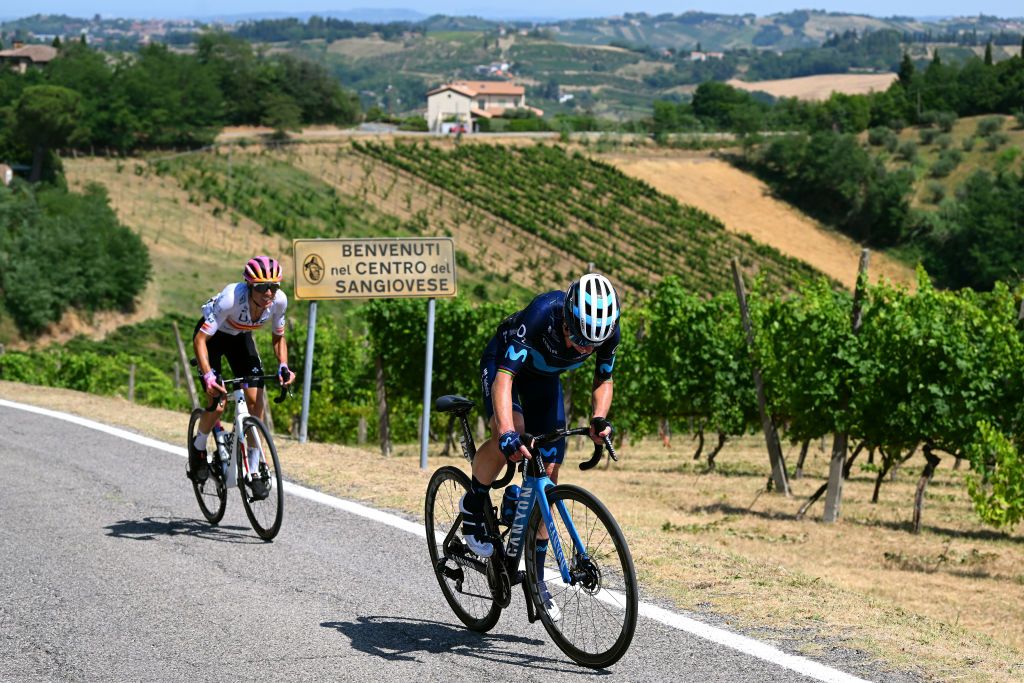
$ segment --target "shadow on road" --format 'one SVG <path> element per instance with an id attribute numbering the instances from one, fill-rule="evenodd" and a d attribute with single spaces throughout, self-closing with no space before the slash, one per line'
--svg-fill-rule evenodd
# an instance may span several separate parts
<path id="1" fill-rule="evenodd" d="M 416 654 L 454 654 L 501 663 L 539 669 L 604 675 L 608 672 L 586 670 L 576 666 L 571 660 L 550 658 L 537 653 L 552 651 L 553 646 L 545 640 L 501 634 L 476 633 L 459 626 L 433 621 L 395 617 L 363 616 L 352 622 L 321 622 L 322 627 L 335 629 L 349 638 L 354 649 L 392 661 L 422 661 Z"/>
<path id="2" fill-rule="evenodd" d="M 165 517 L 147 517 L 141 520 L 122 520 L 104 527 L 108 532 L 107 536 L 143 541 L 154 540 L 160 537 L 168 537 L 184 535 L 222 542 L 263 544 L 264 542 L 253 534 L 248 527 L 236 526 L 218 526 L 214 527 L 203 521 L 192 519 Z"/>

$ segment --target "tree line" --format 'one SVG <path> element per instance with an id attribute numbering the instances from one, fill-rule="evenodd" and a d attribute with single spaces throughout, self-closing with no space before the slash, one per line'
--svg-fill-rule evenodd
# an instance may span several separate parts
<path id="1" fill-rule="evenodd" d="M 221 128 L 227 125 L 266 125 L 282 132 L 306 124 L 351 124 L 361 116 L 357 96 L 343 89 L 322 66 L 287 55 L 268 55 L 254 51 L 249 43 L 221 32 L 202 35 L 194 54 L 182 54 L 158 44 L 143 47 L 136 53 L 112 58 L 76 40 L 62 47 L 60 54 L 46 69 L 34 69 L 22 75 L 3 70 L 0 76 L 0 158 L 34 165 L 34 180 L 54 170 L 53 148 L 126 153 L 149 148 L 197 147 L 211 143 Z"/>

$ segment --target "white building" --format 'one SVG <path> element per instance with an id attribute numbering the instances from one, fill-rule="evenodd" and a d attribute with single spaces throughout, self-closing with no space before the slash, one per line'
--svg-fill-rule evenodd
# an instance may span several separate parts
<path id="1" fill-rule="evenodd" d="M 501 81 L 453 81 L 427 92 L 427 121 L 429 130 L 436 132 L 446 132 L 451 128 L 461 126 L 466 133 L 474 130 L 474 119 L 501 116 L 506 110 L 529 109 L 539 116 L 543 115 L 543 111 L 526 105 L 524 87 Z"/>

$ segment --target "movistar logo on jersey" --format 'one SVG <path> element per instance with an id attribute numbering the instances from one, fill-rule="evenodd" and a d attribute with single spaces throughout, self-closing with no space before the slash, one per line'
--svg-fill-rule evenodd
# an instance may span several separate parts
<path id="1" fill-rule="evenodd" d="M 557 452 L 557 447 L 552 446 L 549 450 L 542 447 L 539 450 L 542 458 L 551 458 L 555 456 Z"/>
<path id="2" fill-rule="evenodd" d="M 613 358 L 610 363 L 604 363 L 600 365 L 600 370 L 605 373 L 611 374 L 613 370 L 614 362 L 615 364 L 615 359 Z"/>
<path id="3" fill-rule="evenodd" d="M 525 348 L 521 349 L 517 352 L 515 351 L 513 346 L 510 345 L 506 351 L 505 357 L 511 360 L 516 361 L 524 361 L 527 357 L 527 351 Z"/>

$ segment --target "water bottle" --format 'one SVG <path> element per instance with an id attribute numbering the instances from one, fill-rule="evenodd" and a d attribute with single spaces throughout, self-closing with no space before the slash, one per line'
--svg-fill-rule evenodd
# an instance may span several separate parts
<path id="1" fill-rule="evenodd" d="M 511 526 L 515 516 L 516 509 L 521 491 L 520 485 L 512 484 L 505 489 L 502 500 L 501 509 L 501 518 L 504 523 Z"/>

